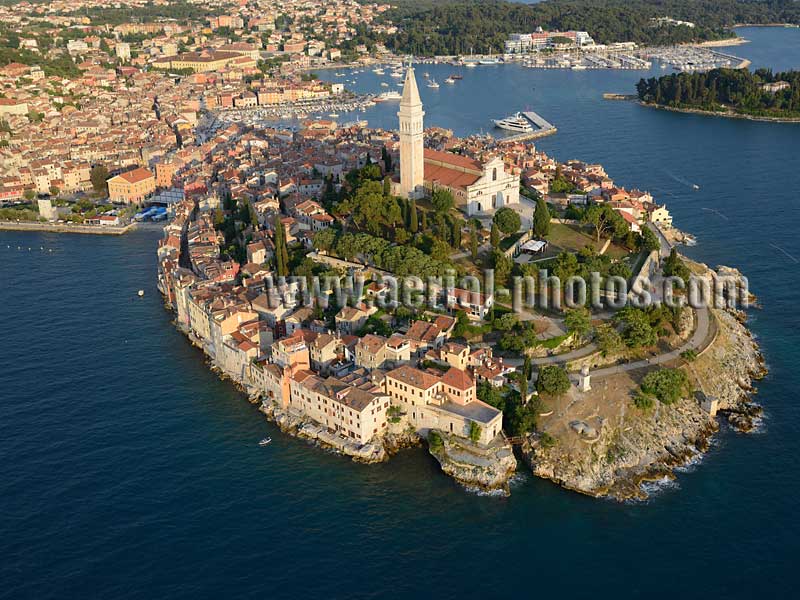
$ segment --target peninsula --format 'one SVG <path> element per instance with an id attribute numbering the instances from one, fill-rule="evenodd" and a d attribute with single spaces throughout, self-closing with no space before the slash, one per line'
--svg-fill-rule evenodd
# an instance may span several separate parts
<path id="1" fill-rule="evenodd" d="M 638 100 L 645 105 L 677 111 L 728 117 L 781 122 L 800 122 L 800 72 L 794 71 L 775 73 L 767 69 L 758 69 L 754 72 L 742 69 L 714 69 L 707 72 L 673 74 L 657 78 L 641 79 L 637 85 Z"/>
<path id="2" fill-rule="evenodd" d="M 524 142 L 499 144 L 487 137 L 456 138 L 442 129 L 427 130 L 413 67 L 406 67 L 396 132 L 308 120 L 299 134 L 233 124 L 205 147 L 205 161 L 186 165 L 175 175 L 207 184 L 179 204 L 159 246 L 159 286 L 182 331 L 207 355 L 213 369 L 233 381 L 283 430 L 366 463 L 384 461 L 404 447 L 425 442 L 444 472 L 468 487 L 506 493 L 520 455 L 536 474 L 583 493 L 620 498 L 643 497 L 641 481 L 671 475 L 671 470 L 704 450 L 722 412 L 741 430 L 751 429 L 761 409 L 750 401 L 751 381 L 764 373 L 758 350 L 742 323 L 749 292 L 740 273 L 692 263 L 677 254 L 671 240 L 680 238 L 667 209 L 646 192 L 617 187 L 601 166 L 572 160 L 562 164 Z M 713 290 L 717 303 L 692 305 L 675 280 Z M 593 286 L 582 302 L 571 302 L 574 282 L 581 280 Z M 540 293 L 553 304 L 528 301 Z"/>

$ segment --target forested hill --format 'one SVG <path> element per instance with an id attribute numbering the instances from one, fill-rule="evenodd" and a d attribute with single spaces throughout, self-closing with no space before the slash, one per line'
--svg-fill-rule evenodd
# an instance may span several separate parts
<path id="1" fill-rule="evenodd" d="M 643 102 L 663 106 L 704 110 L 717 112 L 730 111 L 745 115 L 785 118 L 800 118 L 800 70 L 773 74 L 769 69 L 760 69 L 752 73 L 745 69 L 716 69 L 705 73 L 683 73 L 642 80 L 637 84 L 638 96 Z"/>
<path id="2" fill-rule="evenodd" d="M 633 41 L 644 44 L 666 44 L 717 39 L 731 35 L 728 28 L 737 23 L 800 22 L 800 2 L 796 0 L 548 0 L 533 5 L 494 0 L 391 0 L 394 9 L 386 12 L 386 17 L 400 28 L 400 32 L 384 40 L 390 48 L 399 52 L 422 55 L 445 54 L 466 54 L 473 48 L 475 53 L 500 52 L 509 33 L 533 31 L 538 25 L 547 30 L 587 30 L 598 43 Z M 650 20 L 656 17 L 666 17 L 695 23 L 697 27 L 661 25 L 655 27 Z"/>

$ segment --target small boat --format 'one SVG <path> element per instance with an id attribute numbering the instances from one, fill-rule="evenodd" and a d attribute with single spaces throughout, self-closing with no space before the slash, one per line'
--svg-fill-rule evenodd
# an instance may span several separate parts
<path id="1" fill-rule="evenodd" d="M 423 74 L 425 78 L 429 78 L 430 76 L 430 75 L 427 71 L 423 73 Z"/>
<path id="2" fill-rule="evenodd" d="M 271 443 L 272 440 L 271 437 L 270 437 L 262 439 L 259 443 L 259 446 L 265 446 Z"/>
<path id="3" fill-rule="evenodd" d="M 339 117 L 339 114 L 337 113 L 329 113 L 328 117 L 335 118 Z"/>
<path id="4" fill-rule="evenodd" d="M 137 294 L 138 294 L 139 297 L 143 297 L 145 293 L 144 290 L 139 289 Z"/>
<path id="5" fill-rule="evenodd" d="M 380 86 L 381 85 L 383 87 L 388 87 L 388 83 L 384 82 L 381 82 Z"/>
<path id="6" fill-rule="evenodd" d="M 434 80 L 436 79 L 430 79 L 426 85 L 430 88 L 438 88 L 440 87 L 439 83 Z"/>
<path id="7" fill-rule="evenodd" d="M 468 68 L 472 68 L 477 67 L 477 63 L 473 61 L 469 61 L 464 63 L 464 66 Z"/>
<path id="8" fill-rule="evenodd" d="M 399 71 L 392 71 L 394 72 L 390 73 L 390 77 L 396 78 L 400 78 L 403 77 L 403 73 Z"/>
<path id="9" fill-rule="evenodd" d="M 570 68 L 573 70 L 586 70 L 587 68 L 586 66 L 579 64 L 575 65 L 574 65 Z"/>
<path id="10" fill-rule="evenodd" d="M 693 184 L 692 187 L 694 190 L 699 190 L 700 188 L 700 186 L 696 184 Z"/>
<path id="11" fill-rule="evenodd" d="M 458 74 L 452 74 L 448 77 L 451 79 L 455 80 L 459 80 L 463 79 L 463 76 Z"/>
<path id="12" fill-rule="evenodd" d="M 455 83 L 455 79 L 452 78 L 452 76 L 445 79 L 445 83 L 449 84 L 453 84 Z"/>

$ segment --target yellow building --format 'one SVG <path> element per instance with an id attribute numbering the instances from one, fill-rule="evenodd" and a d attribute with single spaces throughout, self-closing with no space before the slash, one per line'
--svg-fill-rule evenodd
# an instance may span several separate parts
<path id="1" fill-rule="evenodd" d="M 149 170 L 140 167 L 113 177 L 108 180 L 108 186 L 109 198 L 112 202 L 128 204 L 140 204 L 144 199 L 155 191 L 156 187 L 156 181 L 154 176 Z"/>

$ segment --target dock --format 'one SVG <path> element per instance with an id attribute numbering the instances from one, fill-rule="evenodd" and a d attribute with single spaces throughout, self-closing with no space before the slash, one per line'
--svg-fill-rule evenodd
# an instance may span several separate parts
<path id="1" fill-rule="evenodd" d="M 497 139 L 498 143 L 512 143 L 536 139 L 557 133 L 557 128 L 538 114 L 532 111 L 526 111 L 521 114 L 532 123 L 536 129 L 532 131 L 519 133 L 514 135 Z"/>

